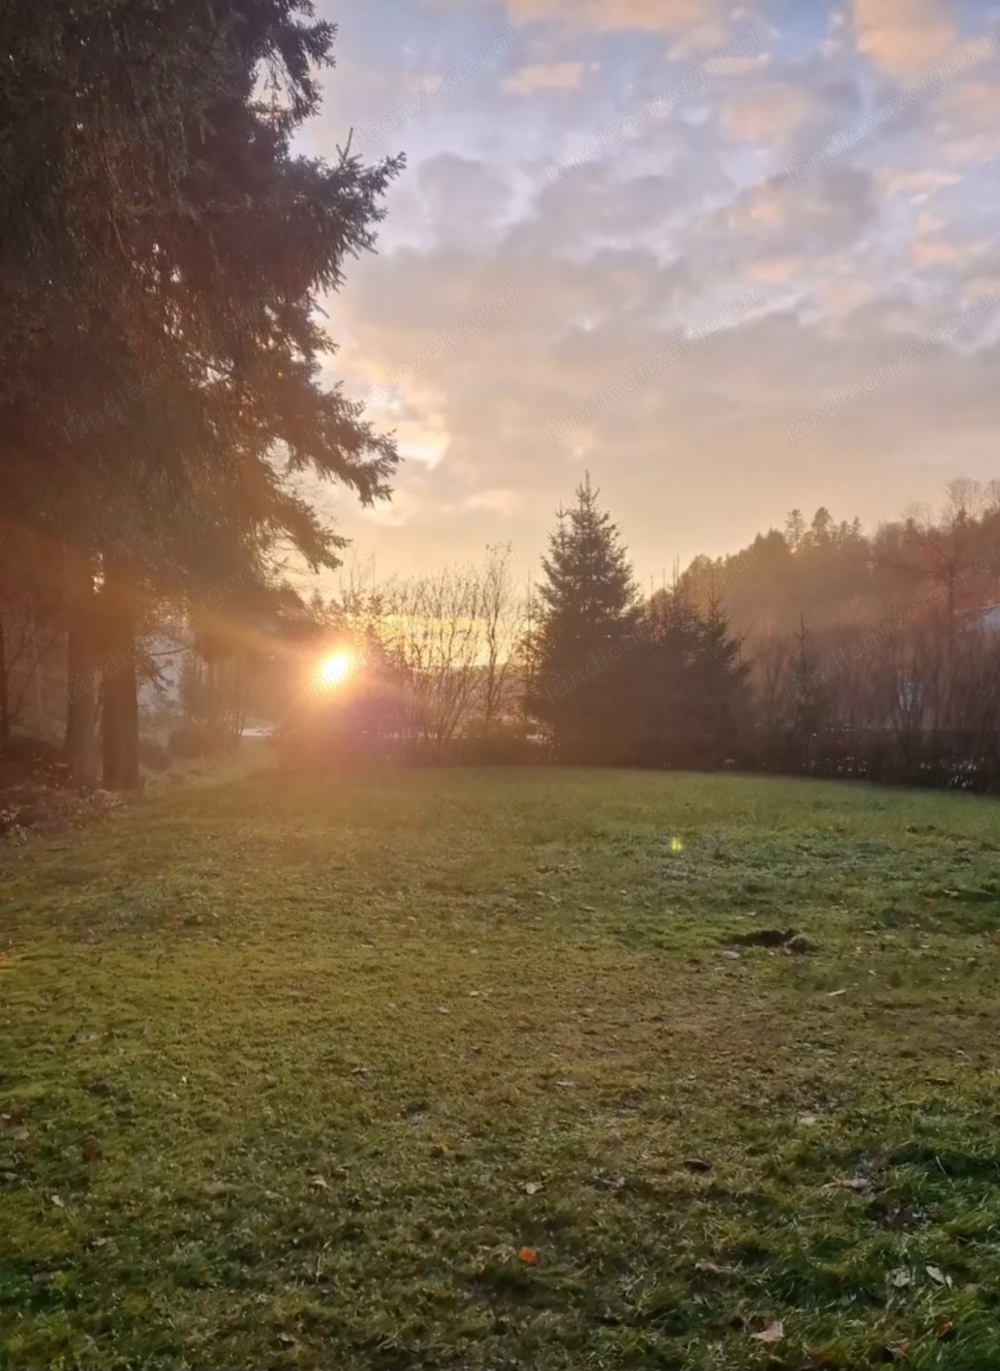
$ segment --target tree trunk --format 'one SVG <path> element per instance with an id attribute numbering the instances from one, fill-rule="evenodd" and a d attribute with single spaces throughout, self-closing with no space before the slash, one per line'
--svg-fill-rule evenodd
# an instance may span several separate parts
<path id="1" fill-rule="evenodd" d="M 100 682 L 96 633 L 95 602 L 92 565 L 89 557 L 68 550 L 65 563 L 67 600 L 67 703 L 65 753 L 73 785 L 92 790 L 97 784 L 98 774 L 97 714 Z"/>
<path id="2" fill-rule="evenodd" d="M 6 653 L 5 625 L 2 611 L 0 611 L 0 748 L 10 740 L 10 700 Z"/>
<path id="3" fill-rule="evenodd" d="M 102 644 L 104 651 L 104 676 L 102 720 L 103 766 L 103 786 L 110 790 L 134 790 L 139 784 L 138 702 L 135 642 L 136 597 L 134 584 L 125 567 L 106 558 L 104 582 L 101 597 L 102 625 Z"/>

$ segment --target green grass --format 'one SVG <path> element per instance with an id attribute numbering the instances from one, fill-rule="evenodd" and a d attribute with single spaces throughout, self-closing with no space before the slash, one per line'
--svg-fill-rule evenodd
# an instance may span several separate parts
<path id="1" fill-rule="evenodd" d="M 308 782 L 267 774 L 166 789 L 116 821 L 0 852 L 0 1164 L 0 1368 L 736 1368 L 1000 1368 L 1000 940 L 1000 808 L 988 800 L 762 778 L 543 771 L 409 773 Z M 754 944 L 754 933 L 795 929 L 813 948 L 806 956 Z M 753 1337 L 780 1319 L 781 1342 Z"/>

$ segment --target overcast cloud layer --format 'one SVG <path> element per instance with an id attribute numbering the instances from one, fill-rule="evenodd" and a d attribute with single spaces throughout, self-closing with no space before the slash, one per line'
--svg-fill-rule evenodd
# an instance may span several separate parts
<path id="1" fill-rule="evenodd" d="M 588 467 L 622 526 L 643 577 L 698 552 L 732 551 L 795 505 L 874 521 L 936 496 L 952 475 L 999 476 L 1000 383 L 1000 5 L 971 0 L 785 0 L 756 8 L 709 0 L 324 0 L 318 8 L 339 24 L 338 62 L 308 148 L 333 157 L 350 129 L 369 159 L 405 150 L 410 165 L 391 195 L 378 256 L 350 265 L 347 288 L 330 302 L 330 330 L 342 346 L 330 372 L 367 398 L 372 419 L 397 433 L 405 459 L 392 506 L 363 514 L 332 494 L 326 500 L 343 531 L 388 571 L 474 555 L 488 542 L 514 540 L 526 562 L 540 549 L 553 512 Z"/>

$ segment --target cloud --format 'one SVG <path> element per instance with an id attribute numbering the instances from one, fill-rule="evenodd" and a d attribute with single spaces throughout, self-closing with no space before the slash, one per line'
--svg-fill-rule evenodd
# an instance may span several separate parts
<path id="1" fill-rule="evenodd" d="M 751 263 L 748 274 L 752 280 L 762 283 L 780 284 L 791 280 L 802 267 L 801 259 L 793 257 L 787 258 L 760 258 Z"/>
<path id="2" fill-rule="evenodd" d="M 467 509 L 475 511 L 479 510 L 506 516 L 512 515 L 523 506 L 523 495 L 516 490 L 502 487 L 493 487 L 477 491 L 466 497 L 464 504 Z"/>
<path id="3" fill-rule="evenodd" d="M 999 189 L 983 159 L 1000 150 L 1000 84 L 991 83 L 1000 50 L 960 57 L 976 41 L 954 30 L 979 7 L 938 0 L 816 0 L 807 22 L 797 5 L 766 7 L 776 27 L 761 21 L 750 55 L 710 67 L 707 57 L 751 22 L 735 5 L 662 0 L 399 0 L 400 29 L 387 57 L 385 28 L 359 0 L 345 0 L 371 29 L 355 68 L 344 68 L 343 118 L 328 125 L 331 140 L 347 121 L 379 118 L 513 21 L 519 36 L 507 62 L 484 66 L 462 91 L 448 91 L 393 133 L 411 163 L 391 195 L 380 255 L 351 265 L 346 288 L 329 307 L 340 351 L 329 366 L 351 389 L 395 373 L 398 380 L 372 405 L 374 422 L 397 433 L 403 455 L 397 505 L 362 517 L 345 504 L 337 512 L 344 531 L 395 568 L 471 556 L 487 541 L 511 537 L 529 563 L 543 545 L 552 515 L 588 464 L 628 537 L 642 576 L 678 556 L 735 548 L 794 504 L 877 520 L 933 493 L 950 474 L 990 475 L 1000 403 L 991 330 L 1000 331 L 1000 309 L 952 349 L 927 356 L 794 450 L 781 432 L 797 412 L 810 413 L 838 386 L 849 386 L 1000 279 Z M 663 352 L 669 361 L 619 402 L 601 402 L 565 443 L 549 444 L 544 429 Z M 669 346 L 752 285 L 759 303 L 699 351 Z M 463 324 L 511 286 L 517 305 L 474 332 Z M 366 75 L 396 63 L 373 95 Z M 711 31 L 709 50 L 686 56 Z M 656 117 L 624 120 L 648 105 Z"/>
<path id="4" fill-rule="evenodd" d="M 914 240 L 912 248 L 913 262 L 919 267 L 953 265 L 961 260 L 963 252 L 962 245 L 937 237 L 921 235 Z"/>
<path id="5" fill-rule="evenodd" d="M 725 132 L 735 137 L 766 143 L 780 143 L 791 140 L 798 126 L 814 115 L 817 109 L 817 88 L 789 81 L 771 81 L 762 83 L 729 101 L 723 113 L 723 127 Z"/>
<path id="6" fill-rule="evenodd" d="M 872 173 L 862 169 L 834 163 L 801 184 L 796 184 L 783 174 L 776 174 L 748 188 L 729 206 L 715 213 L 704 229 L 715 242 L 727 242 L 732 252 L 735 237 L 741 237 L 744 252 L 754 245 L 760 254 L 771 256 L 843 250 L 855 243 L 876 222 L 879 212 Z"/>
<path id="7" fill-rule="evenodd" d="M 517 94 L 531 94 L 540 90 L 576 90 L 580 86 L 585 66 L 584 62 L 563 62 L 559 63 L 526 65 L 516 69 L 504 82 L 504 89 Z"/>
<path id="8" fill-rule="evenodd" d="M 952 0 L 853 0 L 854 29 L 858 49 L 892 77 L 903 80 L 936 63 L 953 51 L 959 42 L 957 30 L 949 12 L 953 7 Z"/>
<path id="9" fill-rule="evenodd" d="M 723 0 L 508 0 L 509 11 L 515 22 L 538 20 L 556 20 L 565 25 L 580 29 L 617 30 L 635 30 L 643 32 L 665 32 L 683 40 L 687 49 L 706 48 L 723 42 L 732 24 Z"/>

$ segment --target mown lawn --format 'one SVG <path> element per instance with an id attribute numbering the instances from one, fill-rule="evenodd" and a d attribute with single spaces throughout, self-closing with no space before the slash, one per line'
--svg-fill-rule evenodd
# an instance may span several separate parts
<path id="1" fill-rule="evenodd" d="M 1000 806 L 988 800 L 756 778 L 542 771 L 410 773 L 304 782 L 272 774 L 171 789 L 100 827 L 0 850 L 0 1295 L 0 1365 L 4 1368 L 485 1368 L 1000 1367 L 1000 940 Z M 764 944 L 795 931 L 792 949 Z"/>

